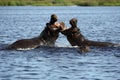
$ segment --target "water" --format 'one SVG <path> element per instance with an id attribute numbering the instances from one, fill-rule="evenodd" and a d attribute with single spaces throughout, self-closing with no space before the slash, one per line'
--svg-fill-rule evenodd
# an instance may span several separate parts
<path id="1" fill-rule="evenodd" d="M 57 41 L 56 45 L 64 47 L 65 48 L 56 48 L 42 47 L 37 49 L 26 51 L 22 51 L 8 50 L 0 51 L 0 80 L 120 80 L 120 48 L 98 48 L 92 47 L 90 52 L 89 52 L 85 54 L 79 54 L 77 49 L 73 48 L 67 48 L 67 46 L 70 46 L 65 37 L 61 33 L 60 36 Z M 30 38 L 38 36 L 40 33 L 44 28 L 45 24 L 49 21 L 50 17 L 50 15 L 54 13 L 58 15 L 59 19 L 59 21 L 63 21 L 67 26 L 71 26 L 69 24 L 69 20 L 74 17 L 78 19 L 78 25 L 81 30 L 82 33 L 87 39 L 99 41 L 107 41 L 116 43 L 120 43 L 120 7 L 78 7 L 74 6 L 70 7 L 33 7 L 29 6 L 23 7 L 19 6 L 21 7 L 0 7 L 0 47 L 6 46 L 6 45 L 10 44 L 19 39 Z"/>

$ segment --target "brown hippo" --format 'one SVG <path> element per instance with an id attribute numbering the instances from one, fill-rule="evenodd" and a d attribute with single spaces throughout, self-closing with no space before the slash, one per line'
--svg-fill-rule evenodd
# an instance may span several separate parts
<path id="1" fill-rule="evenodd" d="M 52 45 L 53 46 L 54 45 L 57 38 L 58 38 L 59 34 L 60 31 L 63 30 L 64 26 L 61 25 L 63 25 L 62 21 L 61 23 L 55 21 L 57 21 L 57 16 L 54 14 L 52 14 L 51 17 L 50 22 L 46 24 L 46 25 L 45 29 L 41 32 L 40 36 L 34 38 L 28 39 L 22 39 L 17 41 L 13 43 L 4 49 L 10 49 L 21 50 L 25 50 L 32 49 L 42 46 L 42 45 L 47 46 L 51 46 Z"/>
<path id="2" fill-rule="evenodd" d="M 51 19 L 49 23 L 46 23 L 46 27 L 45 28 L 41 33 L 39 37 L 40 37 L 44 38 L 42 39 L 45 40 L 47 46 L 54 46 L 57 39 L 59 35 L 59 32 L 64 29 L 64 23 L 62 22 L 59 23 L 55 21 L 57 21 L 57 17 L 54 13 L 52 16 L 51 14 Z"/>
<path id="3" fill-rule="evenodd" d="M 78 46 L 79 47 L 81 52 L 88 52 L 90 50 L 89 46 L 92 46 L 105 47 L 118 46 L 120 44 L 116 44 L 107 42 L 103 42 L 93 41 L 85 39 L 85 37 L 81 34 L 80 30 L 77 26 L 77 19 L 75 18 L 73 18 L 69 21 L 71 25 L 71 27 L 61 32 L 63 34 L 67 37 L 67 39 L 70 43 L 72 46 Z"/>

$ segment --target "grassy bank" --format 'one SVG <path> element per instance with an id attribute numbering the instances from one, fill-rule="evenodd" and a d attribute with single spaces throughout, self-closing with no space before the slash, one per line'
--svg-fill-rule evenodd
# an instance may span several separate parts
<path id="1" fill-rule="evenodd" d="M 120 0 L 0 0 L 0 6 L 25 6 L 29 5 L 34 6 L 70 6 L 74 5 L 83 6 L 120 6 Z"/>

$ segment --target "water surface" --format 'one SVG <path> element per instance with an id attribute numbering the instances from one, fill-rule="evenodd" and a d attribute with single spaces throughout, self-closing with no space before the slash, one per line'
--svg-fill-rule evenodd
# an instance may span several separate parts
<path id="1" fill-rule="evenodd" d="M 60 36 L 56 43 L 57 46 L 61 46 L 65 48 L 56 48 L 42 47 L 37 49 L 26 51 L 22 51 L 6 50 L 0 51 L 0 80 L 120 80 L 120 48 L 98 48 L 92 47 L 90 52 L 89 52 L 85 54 L 80 54 L 78 53 L 78 49 L 72 48 L 68 48 L 66 47 L 71 45 L 69 43 L 66 39 L 61 33 Z M 50 15 L 54 13 L 58 15 L 59 21 L 64 21 L 67 26 L 71 26 L 69 24 L 69 20 L 74 17 L 78 19 L 78 25 L 81 30 L 81 32 L 87 39 L 99 41 L 107 41 L 116 43 L 120 43 L 120 7 L 78 7 L 74 6 L 70 7 L 37 7 L 28 6 L 24 7 L 0 7 L 0 47 L 6 46 L 6 45 L 10 44 L 19 39 L 37 37 L 44 28 L 45 24 L 49 21 L 50 17 Z"/>

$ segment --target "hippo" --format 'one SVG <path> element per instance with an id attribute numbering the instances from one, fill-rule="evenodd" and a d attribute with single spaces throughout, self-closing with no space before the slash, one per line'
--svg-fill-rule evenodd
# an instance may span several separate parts
<path id="1" fill-rule="evenodd" d="M 13 49 L 18 50 L 26 50 L 33 49 L 37 48 L 41 46 L 54 46 L 55 45 L 55 41 L 56 41 L 59 35 L 59 33 L 62 29 L 63 31 L 64 25 L 63 27 L 63 22 L 57 22 L 57 20 L 58 20 L 56 15 L 54 13 L 53 15 L 52 13 L 51 18 L 49 23 L 46 23 L 46 26 L 39 36 L 38 36 L 34 38 L 28 39 L 24 39 L 18 40 L 15 42 L 9 45 L 5 48 L 3 49 L 9 49 L 9 50 Z"/>
<path id="2" fill-rule="evenodd" d="M 108 42 L 102 42 L 89 40 L 84 37 L 81 33 L 79 28 L 77 26 L 77 19 L 76 18 L 72 18 L 69 22 L 71 26 L 71 27 L 66 29 L 60 32 L 67 37 L 67 39 L 72 46 L 78 46 L 80 50 L 80 52 L 89 52 L 90 50 L 90 46 L 105 47 L 113 47 L 120 46 L 120 44 L 116 44 Z"/>
<path id="3" fill-rule="evenodd" d="M 55 43 L 58 37 L 59 37 L 59 33 L 62 29 L 63 31 L 65 27 L 63 22 L 59 22 L 59 23 L 55 21 L 57 21 L 57 17 L 54 13 L 52 16 L 51 14 L 51 19 L 49 23 L 46 23 L 46 27 L 45 28 L 41 33 L 39 37 L 41 37 L 46 41 L 46 45 L 49 46 L 55 46 Z"/>

